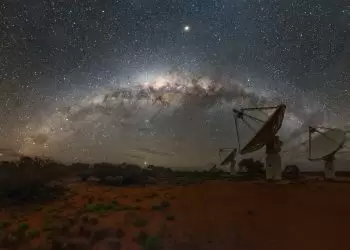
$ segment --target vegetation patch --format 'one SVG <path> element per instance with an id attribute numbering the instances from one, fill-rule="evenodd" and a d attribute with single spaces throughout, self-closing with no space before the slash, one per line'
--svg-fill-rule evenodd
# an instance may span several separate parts
<path id="1" fill-rule="evenodd" d="M 146 241 L 149 236 L 146 232 L 142 231 L 140 231 L 137 236 L 133 238 L 133 241 L 139 244 L 139 245 L 143 245 Z"/>
<path id="2" fill-rule="evenodd" d="M 147 198 L 151 198 L 150 199 L 158 197 L 158 194 L 157 193 L 153 193 L 149 195 L 148 194 Z"/>
<path id="3" fill-rule="evenodd" d="M 85 211 L 88 212 L 101 212 L 113 210 L 115 207 L 116 206 L 111 203 L 109 204 L 97 203 L 94 203 L 90 204 L 86 204 L 85 207 Z"/>
<path id="4" fill-rule="evenodd" d="M 133 222 L 133 225 L 138 228 L 145 227 L 148 223 L 148 221 L 144 219 L 139 219 L 141 218 L 137 219 Z"/>
<path id="5" fill-rule="evenodd" d="M 28 237 L 31 239 L 32 239 L 36 238 L 40 236 L 40 231 L 38 230 L 31 230 L 27 232 Z"/>
<path id="6" fill-rule="evenodd" d="M 98 212 L 115 211 L 123 211 L 137 208 L 125 205 L 120 204 L 118 201 L 115 200 L 110 203 L 98 203 L 86 204 L 84 208 L 85 211 L 88 212 Z"/>
<path id="7" fill-rule="evenodd" d="M 18 230 L 19 231 L 27 231 L 29 229 L 29 225 L 27 223 L 23 223 L 19 225 Z"/>
<path id="8" fill-rule="evenodd" d="M 152 206 L 152 210 L 163 210 L 169 207 L 170 207 L 170 203 L 167 201 L 163 201 L 159 204 L 157 204 Z"/>
<path id="9" fill-rule="evenodd" d="M 124 237 L 125 235 L 125 231 L 121 230 L 123 229 L 118 229 L 116 232 L 116 237 L 120 239 Z"/>
<path id="10" fill-rule="evenodd" d="M 113 204 L 114 206 L 118 206 L 121 204 L 116 200 L 114 200 L 110 203 Z"/>
<path id="11" fill-rule="evenodd" d="M 161 248 L 161 241 L 159 237 L 157 236 L 148 236 L 146 239 L 145 243 L 143 245 L 143 250 L 160 250 Z"/>
<path id="12" fill-rule="evenodd" d="M 175 216 L 173 215 L 167 215 L 166 218 L 168 221 L 174 221 L 175 220 Z"/>
<path id="13" fill-rule="evenodd" d="M 0 222 L 0 230 L 2 230 L 8 228 L 11 224 L 11 223 L 7 221 L 2 221 L 4 222 Z"/>

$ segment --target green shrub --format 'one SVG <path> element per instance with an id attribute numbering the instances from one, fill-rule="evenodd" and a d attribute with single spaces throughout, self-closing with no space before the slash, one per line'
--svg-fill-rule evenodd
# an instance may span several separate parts
<path id="1" fill-rule="evenodd" d="M 170 207 L 170 203 L 167 201 L 163 201 L 159 204 L 153 205 L 152 208 L 154 210 L 163 210 L 169 207 Z"/>
<path id="2" fill-rule="evenodd" d="M 8 228 L 11 224 L 10 222 L 6 221 L 2 222 L 0 222 L 0 230 Z"/>
<path id="3" fill-rule="evenodd" d="M 171 215 L 167 215 L 166 218 L 167 220 L 171 221 L 175 220 L 175 216 Z"/>
<path id="4" fill-rule="evenodd" d="M 30 232 L 29 230 L 27 234 L 28 236 L 28 237 L 32 239 L 36 238 L 40 236 L 40 231 L 38 230 L 30 230 Z"/>
<path id="5" fill-rule="evenodd" d="M 138 228 L 143 227 L 145 227 L 148 223 L 148 221 L 144 219 L 136 219 L 133 224 L 134 226 Z"/>
<path id="6" fill-rule="evenodd" d="M 161 249 L 161 245 L 160 238 L 157 236 L 148 236 L 146 239 L 146 240 L 143 245 L 143 250 L 159 250 Z"/>
<path id="7" fill-rule="evenodd" d="M 116 200 L 114 200 L 110 203 L 113 204 L 115 206 L 117 206 L 121 204 Z"/>
<path id="8" fill-rule="evenodd" d="M 107 211 L 115 209 L 116 205 L 111 203 L 109 204 L 97 203 L 95 204 L 86 204 L 85 207 L 85 211 L 88 212 L 100 212 Z"/>
<path id="9" fill-rule="evenodd" d="M 23 223 L 19 225 L 18 230 L 19 231 L 25 231 L 29 229 L 29 225 L 27 223 Z"/>
<path id="10" fill-rule="evenodd" d="M 135 238 L 133 238 L 133 241 L 139 244 L 140 245 L 144 245 L 146 241 L 149 236 L 146 232 L 142 231 L 141 230 Z"/>

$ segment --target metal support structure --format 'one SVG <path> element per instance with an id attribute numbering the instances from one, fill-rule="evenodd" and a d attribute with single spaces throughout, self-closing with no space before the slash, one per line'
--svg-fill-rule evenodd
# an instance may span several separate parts
<path id="1" fill-rule="evenodd" d="M 335 175 L 334 161 L 335 159 L 334 154 L 330 156 L 329 157 L 324 159 L 324 176 L 325 180 L 334 180 L 336 176 Z"/>
<path id="2" fill-rule="evenodd" d="M 282 161 L 280 155 L 281 147 L 282 143 L 276 135 L 282 125 L 286 107 L 283 103 L 277 106 L 249 108 L 239 109 L 233 109 L 235 125 L 238 147 L 238 151 L 241 155 L 255 152 L 265 146 L 266 148 L 266 160 L 265 164 L 266 170 L 266 179 L 281 180 L 282 170 Z M 240 119 L 250 129 L 255 133 L 254 137 L 247 143 L 243 149 L 241 149 L 241 141 L 239 132 L 238 119 Z M 235 168 L 236 162 L 236 149 L 234 149 L 225 159 L 220 165 L 230 164 L 230 174 L 232 175 L 236 174 Z M 251 111 L 255 110 L 264 113 L 263 110 L 268 110 L 271 109 L 275 109 L 275 110 L 266 121 L 245 113 L 245 111 Z M 258 131 L 247 121 L 248 117 L 252 121 L 261 123 L 262 127 Z M 220 149 L 219 153 L 223 151 Z"/>
<path id="3" fill-rule="evenodd" d="M 221 163 L 220 165 L 226 165 L 228 162 L 230 165 L 230 170 L 229 170 L 231 175 L 235 175 L 236 173 L 236 168 L 235 170 L 236 163 L 236 159 L 235 161 L 237 150 L 236 148 L 221 148 L 220 150 L 219 148 L 219 152 L 220 162 L 221 160 L 221 155 L 220 153 L 224 151 L 228 151 L 228 150 L 232 151 Z"/>
<path id="4" fill-rule="evenodd" d="M 266 175 L 266 179 L 269 180 L 281 180 L 282 176 L 282 162 L 280 154 L 282 142 L 280 141 L 278 136 L 275 136 L 273 140 L 269 143 L 266 146 L 266 157 L 265 161 Z"/>
<path id="5" fill-rule="evenodd" d="M 249 108 L 244 108 L 240 110 L 245 111 L 260 110 L 264 110 L 275 109 L 279 106 L 271 106 L 269 107 L 263 107 Z"/>
<path id="6" fill-rule="evenodd" d="M 252 126 L 244 119 L 246 117 L 258 122 L 264 123 L 265 121 L 245 113 L 244 111 L 260 110 L 269 109 L 273 109 L 277 107 L 265 107 L 267 108 L 261 107 L 263 108 L 248 108 L 237 110 L 239 109 L 233 109 L 234 114 L 236 134 L 238 146 L 238 150 L 240 153 L 241 147 L 241 143 L 239 133 L 238 119 L 241 119 L 249 129 L 255 132 L 256 132 Z"/>
<path id="7" fill-rule="evenodd" d="M 320 159 L 313 159 L 311 156 L 312 144 L 312 140 L 311 136 L 314 132 L 319 134 L 331 142 L 336 143 L 334 144 L 338 144 L 340 143 L 334 140 L 334 139 L 327 135 L 327 132 L 323 132 L 318 130 L 321 129 L 325 129 L 325 130 L 329 129 L 333 129 L 335 128 L 323 127 L 309 127 L 309 160 L 312 161 L 319 160 L 323 160 L 324 166 L 324 176 L 325 180 L 335 180 L 336 176 L 335 171 L 336 173 L 335 165 L 334 167 L 335 155 L 339 149 L 344 147 L 345 148 L 350 148 L 343 144 L 342 145 L 340 144 L 338 149 L 332 153 Z"/>
<path id="8" fill-rule="evenodd" d="M 239 153 L 241 149 L 240 142 L 239 132 L 238 129 L 239 129 L 238 126 L 238 120 L 236 119 L 238 119 L 235 115 L 235 122 L 236 134 L 238 146 L 238 149 Z"/>

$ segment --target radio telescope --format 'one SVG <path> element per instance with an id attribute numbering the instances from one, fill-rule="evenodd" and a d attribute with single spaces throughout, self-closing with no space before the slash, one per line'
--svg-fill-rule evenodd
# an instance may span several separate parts
<path id="1" fill-rule="evenodd" d="M 236 173 L 235 168 L 236 162 L 235 157 L 236 159 L 237 149 L 235 148 L 223 148 L 219 149 L 219 156 L 221 160 L 221 155 L 224 151 L 230 151 L 229 155 L 222 161 L 221 161 L 220 166 L 224 166 L 225 165 L 230 164 L 230 173 L 231 175 L 235 175 Z"/>
<path id="2" fill-rule="evenodd" d="M 309 155 L 308 157 L 310 161 L 315 161 L 324 160 L 324 173 L 325 179 L 330 180 L 335 180 L 335 170 L 334 166 L 335 154 L 341 149 L 342 149 L 346 140 L 346 132 L 340 129 L 335 128 L 313 127 L 309 127 Z M 318 134 L 312 138 L 312 137 L 316 133 Z M 321 129 L 325 132 L 320 131 Z"/>
<path id="3" fill-rule="evenodd" d="M 286 105 L 282 104 L 272 107 L 268 107 L 246 108 L 238 110 L 237 109 L 233 109 L 235 116 L 235 124 L 237 137 L 238 147 L 238 152 L 243 155 L 257 151 L 265 146 L 266 160 L 265 158 L 266 176 L 266 180 L 281 180 L 282 168 L 282 164 L 280 154 L 282 143 L 277 135 L 276 135 L 282 125 L 286 108 Z M 242 121 L 248 128 L 254 131 L 254 135 L 242 148 L 241 145 L 240 134 L 238 120 Z M 266 121 L 254 116 L 247 114 L 247 111 L 255 111 L 264 112 L 264 110 L 274 110 L 273 112 Z M 253 130 L 252 121 L 257 122 L 263 124 L 258 131 Z M 227 157 L 229 161 L 229 157 L 232 153 Z"/>

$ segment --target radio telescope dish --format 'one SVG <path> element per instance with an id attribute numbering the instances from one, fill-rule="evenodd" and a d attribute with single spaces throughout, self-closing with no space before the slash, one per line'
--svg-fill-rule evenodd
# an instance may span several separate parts
<path id="1" fill-rule="evenodd" d="M 276 135 L 280 129 L 282 125 L 286 108 L 286 105 L 280 103 L 280 105 L 272 107 L 244 108 L 240 110 L 232 109 L 235 114 L 235 122 L 237 138 L 239 149 L 239 153 L 242 155 L 254 152 L 266 146 L 266 160 L 265 164 L 266 170 L 266 178 L 268 179 L 281 180 L 282 168 L 281 158 L 279 154 L 281 150 L 282 143 Z M 249 119 L 248 118 L 256 122 L 262 123 L 262 127 L 258 131 L 254 131 L 255 133 L 254 135 L 242 149 L 240 143 L 240 135 L 238 125 L 238 119 L 245 123 L 247 127 L 253 130 L 251 124 L 245 119 Z M 263 110 L 270 110 L 274 108 L 274 111 L 266 121 L 260 119 L 251 115 L 247 114 L 246 111 L 251 111 L 255 110 L 258 111 L 263 112 Z"/>
<path id="2" fill-rule="evenodd" d="M 340 129 L 334 128 L 322 128 L 326 132 L 320 132 L 321 127 L 317 128 L 309 127 L 309 161 L 324 160 L 324 175 L 325 179 L 331 180 L 335 179 L 335 170 L 334 166 L 335 154 L 344 146 L 346 139 L 346 132 Z M 319 133 L 313 139 L 312 136 L 315 133 Z"/>
<path id="3" fill-rule="evenodd" d="M 343 130 L 334 128 L 335 129 L 330 129 L 327 131 L 323 133 L 318 131 L 317 129 L 311 128 L 311 133 L 317 132 L 320 133 L 311 140 L 310 139 L 309 150 L 309 159 L 312 160 L 323 160 L 328 158 L 332 155 L 334 154 L 341 149 L 345 142 L 346 138 L 346 134 Z"/>
<path id="4" fill-rule="evenodd" d="M 242 155 L 244 154 L 251 153 L 260 149 L 266 145 L 270 142 L 273 141 L 274 137 L 277 133 L 281 127 L 283 122 L 286 106 L 282 104 L 282 105 L 277 106 L 275 111 L 273 113 L 260 129 L 255 135 L 246 145 L 243 149 L 239 150 Z"/>
<path id="5" fill-rule="evenodd" d="M 221 153 L 225 151 L 230 151 L 229 155 L 222 161 L 221 161 L 220 166 L 224 166 L 225 165 L 230 164 L 230 174 L 233 175 L 236 173 L 235 168 L 236 160 L 235 160 L 237 152 L 237 150 L 235 147 L 234 149 L 230 148 L 221 148 L 223 149 L 219 149 L 219 156 L 221 160 L 221 154 Z"/>

